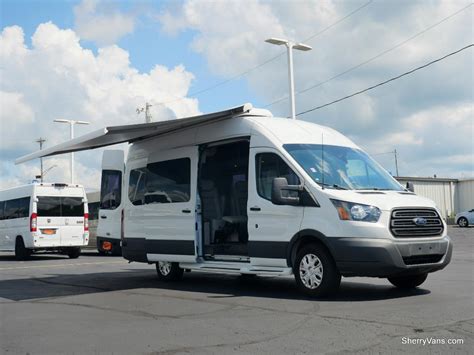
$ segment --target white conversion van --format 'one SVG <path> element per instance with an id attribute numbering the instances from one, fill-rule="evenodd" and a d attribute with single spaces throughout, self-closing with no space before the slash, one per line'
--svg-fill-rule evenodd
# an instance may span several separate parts
<path id="1" fill-rule="evenodd" d="M 66 254 L 71 258 L 77 258 L 80 254 L 80 248 L 87 245 L 89 240 L 88 225 L 88 209 L 85 191 L 81 185 L 56 183 L 35 183 L 0 191 L 0 251 L 14 251 L 17 259 L 23 260 L 29 257 L 35 251 L 54 251 Z"/>
<path id="2" fill-rule="evenodd" d="M 134 125 L 108 127 L 54 147 L 18 159 L 17 163 L 39 157 L 127 142 L 131 143 L 123 178 L 121 231 L 123 256 L 128 260 L 155 264 L 159 277 L 164 280 L 179 279 L 183 274 L 183 269 L 224 273 L 274 275 L 294 275 L 299 288 L 311 296 L 324 296 L 337 291 L 342 276 L 369 276 L 386 278 L 397 287 L 412 288 L 424 283 L 428 273 L 443 269 L 450 262 L 453 244 L 447 234 L 446 226 L 433 202 L 406 190 L 362 150 L 342 134 L 330 128 L 303 121 L 272 117 L 268 111 L 255 109 L 247 105 L 221 112 L 177 120 Z"/>

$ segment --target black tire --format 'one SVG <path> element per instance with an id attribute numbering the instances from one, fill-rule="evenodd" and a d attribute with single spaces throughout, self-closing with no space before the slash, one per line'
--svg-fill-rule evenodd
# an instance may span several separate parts
<path id="1" fill-rule="evenodd" d="M 100 256 L 105 256 L 106 254 L 106 252 L 102 250 L 101 251 L 99 248 L 98 253 Z"/>
<path id="2" fill-rule="evenodd" d="M 158 262 L 157 264 L 156 262 L 156 267 L 158 278 L 163 281 L 176 281 L 182 279 L 184 271 L 184 269 L 180 268 L 178 263 L 174 262 Z"/>
<path id="3" fill-rule="evenodd" d="M 79 257 L 81 253 L 81 249 L 79 248 L 69 248 L 66 252 L 69 258 L 71 259 L 75 259 Z"/>
<path id="4" fill-rule="evenodd" d="M 469 225 L 469 223 L 467 219 L 468 218 L 462 217 L 458 219 L 457 223 L 459 227 L 468 227 Z"/>
<path id="5" fill-rule="evenodd" d="M 22 260 L 26 260 L 31 256 L 32 252 L 32 250 L 26 248 L 23 241 L 22 237 L 17 237 L 15 244 L 15 258 L 20 261 Z"/>
<path id="6" fill-rule="evenodd" d="M 325 297 L 335 294 L 339 288 L 341 280 L 341 276 L 332 257 L 325 247 L 319 244 L 306 244 L 297 253 L 293 268 L 296 282 L 298 287 L 302 292 L 311 297 Z M 305 271 L 303 263 L 304 258 L 309 269 Z M 311 275 L 305 280 L 304 275 Z"/>
<path id="7" fill-rule="evenodd" d="M 113 246 L 113 247 L 111 251 L 111 255 L 114 256 L 122 256 L 122 247 L 121 249 L 120 245 L 117 245 Z"/>
<path id="8" fill-rule="evenodd" d="M 427 278 L 428 274 L 424 272 L 424 274 L 406 276 L 396 277 L 390 277 L 389 276 L 388 281 L 398 288 L 405 289 L 412 289 L 417 287 L 421 285 Z"/>

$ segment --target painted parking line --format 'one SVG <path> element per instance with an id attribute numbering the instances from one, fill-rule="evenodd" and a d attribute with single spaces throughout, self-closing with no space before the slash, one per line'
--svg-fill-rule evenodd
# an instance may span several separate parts
<path id="1" fill-rule="evenodd" d="M 120 261 L 117 261 L 113 262 L 95 262 L 85 263 L 63 264 L 54 264 L 48 265 L 26 266 L 22 266 L 8 267 L 0 268 L 0 271 L 5 270 L 10 270 L 27 269 L 48 268 L 59 268 L 73 266 L 97 265 L 104 264 L 125 264 L 128 262 Z"/>

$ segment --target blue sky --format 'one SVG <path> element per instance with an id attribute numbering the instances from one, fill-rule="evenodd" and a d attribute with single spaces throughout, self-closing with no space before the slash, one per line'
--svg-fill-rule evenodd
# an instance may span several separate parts
<path id="1" fill-rule="evenodd" d="M 264 43 L 267 37 L 283 37 L 297 41 L 309 38 L 310 52 L 294 52 L 296 92 L 364 63 L 355 69 L 297 97 L 297 112 L 325 103 L 372 85 L 444 55 L 474 41 L 472 3 L 466 0 L 419 2 L 386 0 L 324 1 L 302 0 L 297 3 L 290 1 L 255 0 L 206 1 L 202 0 L 164 1 L 24 1 L 2 0 L 0 4 L 1 94 L 0 124 L 2 128 L 0 166 L 0 186 L 8 186 L 29 180 L 36 165 L 13 166 L 12 159 L 36 149 L 35 141 L 40 134 L 48 137 L 47 146 L 67 140 L 67 133 L 50 122 L 57 117 L 74 117 L 91 121 L 91 125 L 78 128 L 78 135 L 106 125 L 136 123 L 144 120 L 135 114 L 135 107 L 151 101 L 154 120 L 159 120 L 210 112 L 248 102 L 259 108 L 282 97 L 284 101 L 269 107 L 276 116 L 288 115 L 286 56 L 282 56 L 242 77 L 194 97 L 193 93 L 230 79 L 280 53 L 283 49 Z M 330 126 L 342 132 L 370 153 L 398 150 L 401 175 L 465 177 L 474 176 L 473 115 L 473 51 L 469 50 L 417 73 L 370 92 L 301 117 L 305 120 Z M 77 172 L 88 185 L 96 184 L 100 154 L 79 153 Z M 63 158 L 51 159 L 49 163 L 59 165 L 51 174 L 51 179 L 65 179 L 67 160 Z M 395 172 L 392 155 L 376 155 L 377 159 L 388 171 Z M 15 112 L 16 121 L 11 122 L 11 112 Z"/>

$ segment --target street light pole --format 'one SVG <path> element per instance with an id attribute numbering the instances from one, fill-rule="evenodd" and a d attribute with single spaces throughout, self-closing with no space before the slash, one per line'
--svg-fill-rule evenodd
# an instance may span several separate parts
<path id="1" fill-rule="evenodd" d="M 43 143 L 47 140 L 41 137 L 35 142 L 39 143 L 40 147 L 40 151 L 41 149 L 42 151 Z M 40 158 L 41 175 L 40 181 L 43 182 L 43 158 Z"/>
<path id="2" fill-rule="evenodd" d="M 80 124 L 87 125 L 90 123 L 86 121 L 69 120 L 63 119 L 55 119 L 54 122 L 63 123 L 68 123 L 70 126 L 70 139 L 72 140 L 74 137 L 74 125 L 76 124 Z M 70 174 L 71 184 L 75 183 L 74 182 L 74 154 L 72 151 L 70 154 Z"/>
<path id="3" fill-rule="evenodd" d="M 276 45 L 285 45 L 287 49 L 288 65 L 289 86 L 290 106 L 290 116 L 292 119 L 296 119 L 295 96 L 294 83 L 293 60 L 293 49 L 304 51 L 308 51 L 312 49 L 312 47 L 308 45 L 301 43 L 295 43 L 291 41 L 283 39 L 275 38 L 266 39 L 265 42 Z"/>

